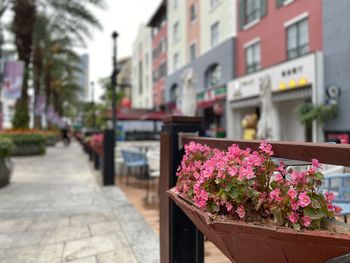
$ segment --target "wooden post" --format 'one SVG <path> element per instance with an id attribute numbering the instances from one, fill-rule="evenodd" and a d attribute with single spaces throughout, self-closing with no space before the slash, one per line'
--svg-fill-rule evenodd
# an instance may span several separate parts
<path id="1" fill-rule="evenodd" d="M 112 130 L 106 130 L 104 131 L 103 150 L 102 173 L 103 181 L 103 185 L 114 185 L 115 167 L 114 149 L 115 143 L 115 138 L 114 131 Z"/>
<path id="2" fill-rule="evenodd" d="M 204 132 L 201 124 L 203 119 L 199 117 L 185 117 L 173 116 L 162 120 L 165 124 L 162 129 L 161 138 L 161 165 L 160 169 L 161 173 L 159 190 L 160 200 L 160 235 L 161 263 L 179 263 L 183 262 L 200 263 L 204 263 L 204 245 L 203 236 L 186 215 L 170 199 L 165 192 L 175 186 L 177 180 L 176 173 L 177 169 L 180 164 L 184 151 L 181 142 L 181 135 L 203 136 Z"/>

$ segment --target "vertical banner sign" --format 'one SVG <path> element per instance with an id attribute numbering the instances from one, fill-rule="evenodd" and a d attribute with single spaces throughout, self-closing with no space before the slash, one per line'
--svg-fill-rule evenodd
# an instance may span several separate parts
<path id="1" fill-rule="evenodd" d="M 35 115 L 40 115 L 45 113 L 46 97 L 45 95 L 38 95 L 36 99 L 35 111 Z"/>
<path id="2" fill-rule="evenodd" d="M 4 98 L 11 99 L 16 99 L 20 97 L 21 95 L 21 89 L 23 80 L 24 68 L 24 62 L 22 61 L 7 61 L 9 62 L 5 62 L 4 68 L 3 89 L 2 94 Z"/>

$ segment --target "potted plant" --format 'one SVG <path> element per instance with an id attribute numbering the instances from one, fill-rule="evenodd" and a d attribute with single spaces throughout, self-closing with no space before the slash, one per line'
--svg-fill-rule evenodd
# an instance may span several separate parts
<path id="1" fill-rule="evenodd" d="M 339 207 L 332 205 L 334 195 L 330 193 L 323 194 L 318 191 L 322 183 L 323 175 L 318 161 L 313 159 L 310 168 L 302 172 L 298 172 L 285 166 L 283 162 L 276 164 L 271 157 L 273 153 L 271 145 L 265 142 L 261 143 L 258 151 L 253 152 L 249 149 L 240 149 L 237 145 L 233 145 L 225 152 L 192 142 L 185 146 L 185 153 L 177 174 L 178 178 L 177 186 L 169 191 L 169 195 L 203 233 L 233 262 L 322 262 L 350 252 L 350 235 L 334 232 L 324 229 L 322 222 L 326 219 L 332 219 L 340 211 Z"/>
<path id="2" fill-rule="evenodd" d="M 10 159 L 11 152 L 13 148 L 13 144 L 10 139 L 6 138 L 0 138 L 0 187 L 7 185 L 10 181 L 10 177 L 13 169 L 13 165 Z"/>

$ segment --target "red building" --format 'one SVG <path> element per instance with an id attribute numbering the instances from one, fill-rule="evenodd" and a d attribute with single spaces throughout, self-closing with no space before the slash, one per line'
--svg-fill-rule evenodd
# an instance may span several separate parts
<path id="1" fill-rule="evenodd" d="M 153 16 L 151 18 L 148 26 L 152 28 L 152 58 L 153 88 L 153 96 L 154 106 L 157 110 L 164 106 L 164 99 L 165 79 L 167 75 L 167 25 L 166 0 L 164 0 L 160 5 Z"/>
<path id="2" fill-rule="evenodd" d="M 314 141 L 323 139 L 321 133 L 322 127 L 305 125 L 300 122 L 296 113 L 299 108 L 310 102 L 317 104 L 323 102 L 323 74 L 323 41 L 322 0 L 239 0 L 237 4 L 238 15 L 237 13 L 238 24 L 236 41 L 236 60 L 235 79 L 230 83 L 228 93 L 229 108 L 228 127 L 230 137 L 246 138 L 255 138 L 258 130 L 250 125 L 247 129 L 246 124 L 237 125 L 249 119 L 256 118 L 261 119 L 262 111 L 261 96 L 267 86 L 271 93 L 271 104 L 269 110 L 268 129 L 270 134 L 269 138 L 276 140 Z"/>
<path id="3" fill-rule="evenodd" d="M 257 0 L 237 1 L 238 5 L 237 10 L 240 10 L 238 18 L 239 19 L 236 42 L 237 61 L 236 78 L 254 71 L 254 67 L 257 69 L 263 69 L 288 60 L 288 47 L 287 43 L 288 35 L 288 27 L 290 31 L 292 26 L 296 26 L 295 31 L 299 31 L 303 30 L 302 25 L 298 27 L 297 22 L 306 22 L 307 39 L 303 43 L 306 47 L 303 52 L 300 48 L 296 57 L 309 53 L 322 50 L 322 0 L 272 0 L 265 1 Z M 254 61 L 249 65 L 247 65 L 248 48 L 254 44 L 254 41 L 260 45 L 260 60 L 258 54 L 250 61 Z M 297 39 L 296 41 L 296 50 L 300 47 Z M 298 39 L 298 32 L 296 32 L 296 35 Z"/>

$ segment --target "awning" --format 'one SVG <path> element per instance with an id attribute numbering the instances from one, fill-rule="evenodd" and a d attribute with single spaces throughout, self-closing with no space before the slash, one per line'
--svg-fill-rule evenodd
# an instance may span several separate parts
<path id="1" fill-rule="evenodd" d="M 259 97 L 257 96 L 253 97 L 252 97 L 239 100 L 235 100 L 230 103 L 230 107 L 234 109 L 240 108 L 255 107 L 259 106 Z"/>
<path id="2" fill-rule="evenodd" d="M 301 101 L 306 100 L 312 98 L 312 90 L 311 86 L 306 86 L 306 87 L 290 89 L 283 91 L 274 92 L 272 95 L 272 100 L 275 104 L 276 103 L 291 101 L 296 101 L 300 100 Z M 255 97 L 251 97 L 232 101 L 231 100 L 230 107 L 234 109 L 241 108 L 254 107 L 258 107 L 260 104 L 260 100 L 258 96 L 253 96 Z"/>
<path id="3" fill-rule="evenodd" d="M 290 101 L 306 100 L 312 98 L 312 90 L 311 85 L 305 87 L 299 88 L 290 89 L 283 91 L 273 93 L 272 100 L 272 101 L 276 103 Z"/>
<path id="4" fill-rule="evenodd" d="M 140 117 L 141 120 L 147 120 L 160 121 L 164 119 L 164 118 L 168 116 L 168 114 L 162 111 L 152 111 L 154 112 L 150 112 L 145 114 Z"/>

